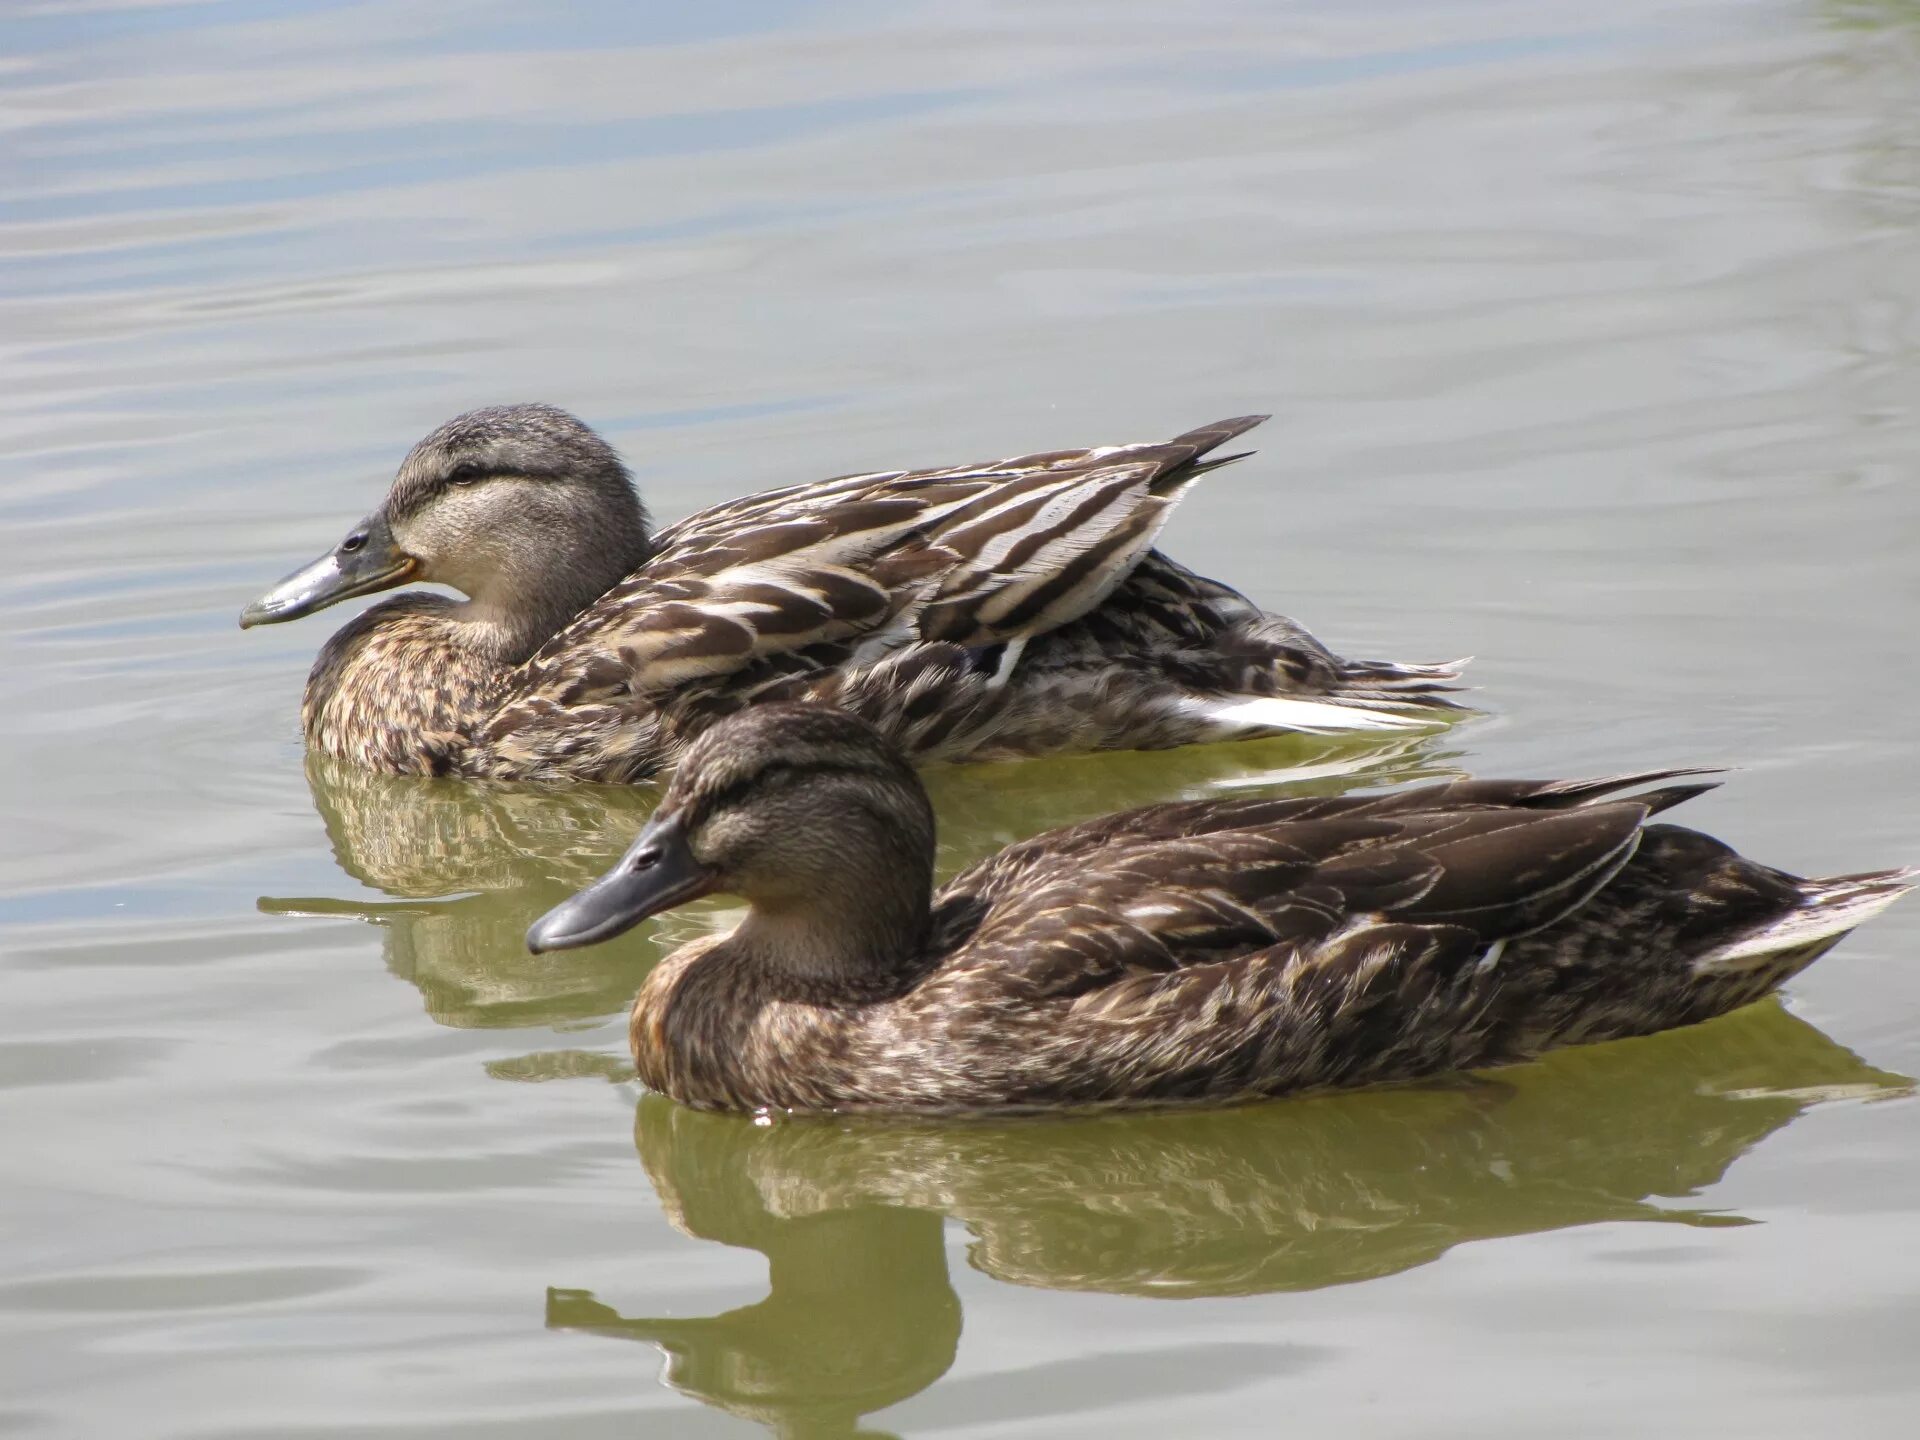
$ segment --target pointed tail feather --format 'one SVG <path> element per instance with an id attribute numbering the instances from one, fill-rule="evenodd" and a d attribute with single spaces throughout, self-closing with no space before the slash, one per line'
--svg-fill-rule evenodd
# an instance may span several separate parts
<path id="1" fill-rule="evenodd" d="M 1658 813 L 1718 786 L 1721 782 L 1716 780 L 1669 786 L 1630 796 L 1621 796 L 1620 792 L 1662 781 L 1721 774 L 1716 767 L 1673 767 L 1663 769 L 1557 781 L 1542 786 L 1533 794 L 1537 803 L 1582 805 L 1617 797 L 1648 805 L 1650 813 Z"/>
<path id="2" fill-rule="evenodd" d="M 1468 709 L 1441 693 L 1451 689 L 1464 661 L 1429 665 L 1343 661 L 1339 685 L 1322 694 L 1264 695 L 1193 695 L 1179 702 L 1183 713 L 1218 728 L 1213 738 L 1244 738 L 1277 731 L 1322 734 L 1428 729 L 1449 723 L 1455 713 Z"/>
<path id="3" fill-rule="evenodd" d="M 1427 664 L 1415 664 L 1385 661 L 1340 661 L 1340 695 L 1362 704 L 1400 708 L 1414 706 L 1432 709 L 1455 710 L 1468 708 L 1444 696 L 1463 687 L 1457 683 L 1473 656 L 1453 661 Z"/>
<path id="4" fill-rule="evenodd" d="M 1167 444 L 1193 446 L 1196 456 L 1201 455 L 1271 419 L 1270 414 L 1257 414 L 1230 418 L 1204 425 L 1176 436 Z"/>
<path id="5" fill-rule="evenodd" d="M 1257 452 L 1248 450 L 1208 458 L 1192 462 L 1186 473 L 1196 477 L 1225 467 L 1250 457 Z"/>
<path id="6" fill-rule="evenodd" d="M 1268 733 L 1332 734 L 1346 732 L 1424 729 L 1440 723 L 1438 717 L 1405 710 L 1336 703 L 1327 699 L 1283 696 L 1239 696 L 1231 697 L 1190 697 L 1179 702 L 1182 713 L 1218 728 L 1218 733 L 1208 738 L 1243 738 Z"/>
<path id="7" fill-rule="evenodd" d="M 1809 963 L 1843 935 L 1888 907 L 1920 882 L 1920 867 L 1799 881 L 1803 899 L 1791 912 L 1736 937 L 1695 958 L 1693 967 L 1699 973 L 1727 972 L 1754 968 L 1794 951 L 1808 951 L 1801 963 Z"/>
<path id="8" fill-rule="evenodd" d="M 1211 451 L 1271 418 L 1266 415 L 1251 415 L 1223 420 L 1186 432 L 1158 445 L 1139 447 L 1144 451 L 1159 451 L 1173 457 L 1149 487 L 1156 494 L 1177 494 L 1201 475 L 1245 458 L 1255 452 L 1244 451 L 1220 457 L 1206 458 Z"/>
<path id="9" fill-rule="evenodd" d="M 1649 815 L 1659 814 L 1693 798 L 1718 788 L 1723 782 L 1716 780 L 1667 786 L 1623 798 L 1645 805 Z"/>

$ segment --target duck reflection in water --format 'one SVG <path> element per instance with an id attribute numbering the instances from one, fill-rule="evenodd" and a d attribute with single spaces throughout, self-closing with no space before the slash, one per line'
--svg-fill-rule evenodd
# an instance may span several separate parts
<path id="1" fill-rule="evenodd" d="M 433 1019 L 459 1028 L 574 1024 L 624 1013 L 652 963 L 709 928 L 715 909 L 706 905 L 663 918 L 641 935 L 583 954 L 532 956 L 522 941 L 531 921 L 594 879 L 625 850 L 660 797 L 654 786 L 480 784 L 378 774 L 310 752 L 305 765 L 309 788 L 338 864 L 350 879 L 392 898 L 261 897 L 258 907 L 271 914 L 357 918 L 381 927 L 388 969 L 418 987 Z M 1303 736 L 1153 753 L 1111 753 L 1046 761 L 931 768 L 924 775 L 942 815 L 941 872 L 947 873 L 1038 830 L 1119 807 L 1244 790 L 1328 794 L 1459 774 L 1437 736 L 1422 733 L 1390 744 Z M 632 1073 L 624 1059 L 608 1063 L 621 1076 Z"/>
<path id="2" fill-rule="evenodd" d="M 1461 1243 L 1619 1220 L 1729 1227 L 1750 1222 L 1712 1209 L 1661 1203 L 1700 1195 L 1744 1152 L 1821 1101 L 1909 1094 L 1910 1081 L 1873 1068 L 1770 1001 L 1691 1029 L 1559 1053 L 1488 1080 L 1325 1096 L 1229 1109 L 1000 1121 L 790 1120 L 770 1125 L 643 1098 L 636 1114 L 635 1146 L 669 1221 L 687 1236 L 760 1251 L 769 1259 L 770 1294 L 762 1302 L 708 1318 L 627 1317 L 580 1288 L 548 1291 L 547 1325 L 656 1344 L 668 1357 L 666 1380 L 683 1393 L 792 1437 L 857 1435 L 866 1416 L 932 1387 L 955 1360 L 963 1318 L 948 1270 L 943 1221 L 965 1226 L 974 1267 L 1007 1284 L 1161 1299 L 1260 1295 L 1366 1281 L 1427 1264 Z M 1314 1362 L 1311 1343 L 1277 1354 L 1266 1347 L 1210 1347 L 1210 1363 L 1141 1375 L 1138 1353 L 1100 1369 L 1098 1403 L 1120 1403 L 1144 1384 L 1157 1396 Z M 1023 1419 L 1086 1402 L 1038 1383 L 1015 1404 L 999 1376 L 945 1386 L 941 1414 L 957 1424 Z"/>

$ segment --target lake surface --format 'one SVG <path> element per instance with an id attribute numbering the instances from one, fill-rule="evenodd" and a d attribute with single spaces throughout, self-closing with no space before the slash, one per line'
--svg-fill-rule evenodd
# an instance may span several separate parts
<path id="1" fill-rule="evenodd" d="M 1394 753 L 1293 741 L 934 773 L 949 863 L 1100 809 L 1247 786 L 1343 788 L 1434 774 L 1583 774 L 1687 763 L 1739 767 L 1684 815 L 1764 861 L 1819 874 L 1919 861 L 1920 5 L 1452 0 L 1214 4 L 342 4 L 21 0 L 0 16 L 0 671 L 0 986 L 0 1434 L 27 1436 L 1384 1436 L 1911 1435 L 1920 1375 L 1920 902 L 1897 907 L 1766 1004 L 1707 1026 L 1456 1083 L 1191 1115 L 1028 1123 L 771 1125 L 677 1112 L 628 1078 L 623 1007 L 662 948 L 727 918 L 713 903 L 597 951 L 529 958 L 527 921 L 623 848 L 652 792 L 499 790 L 369 778 L 303 762 L 296 711 L 307 663 L 341 613 L 243 636 L 237 610 L 372 506 L 408 444 L 455 411 L 508 399 L 565 403 L 619 444 L 663 518 L 751 489 L 846 471 L 1159 436 L 1224 415 L 1272 409 L 1257 459 L 1207 482 L 1174 519 L 1165 546 L 1355 654 L 1422 660 L 1472 653 L 1487 718 Z"/>

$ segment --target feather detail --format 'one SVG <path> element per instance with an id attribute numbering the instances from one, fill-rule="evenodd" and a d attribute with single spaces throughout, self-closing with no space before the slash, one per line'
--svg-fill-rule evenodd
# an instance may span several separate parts
<path id="1" fill-rule="evenodd" d="M 1694 958 L 1694 968 L 1701 973 L 1733 972 L 1776 963 L 1779 959 L 1813 947 L 1823 950 L 1856 926 L 1882 912 L 1920 881 L 1920 869 L 1902 869 L 1799 882 L 1800 902 L 1784 915 L 1769 919 Z"/>

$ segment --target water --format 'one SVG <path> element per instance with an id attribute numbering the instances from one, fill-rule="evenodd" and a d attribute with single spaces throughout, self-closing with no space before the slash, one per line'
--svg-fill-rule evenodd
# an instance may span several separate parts
<path id="1" fill-rule="evenodd" d="M 627 1080 L 622 1007 L 661 947 L 726 918 L 714 905 L 602 950 L 534 960 L 517 947 L 525 923 L 622 846 L 651 797 L 597 791 L 488 793 L 302 767 L 296 699 L 328 618 L 241 635 L 237 609 L 369 507 L 413 438 L 475 403 L 549 398 L 587 415 L 628 454 L 657 513 L 847 469 L 1161 435 L 1221 415 L 1272 408 L 1259 459 L 1207 482 L 1172 524 L 1167 547 L 1355 652 L 1421 660 L 1472 652 L 1491 718 L 1399 755 L 1285 743 L 936 774 L 949 864 L 1078 814 L 1315 771 L 1322 789 L 1437 773 L 1574 774 L 1689 762 L 1742 767 L 1687 817 L 1770 862 L 1822 873 L 1920 860 L 1914 394 L 1920 393 L 1920 10 L 1908 3 L 1453 3 L 624 5 L 152 3 L 14 4 L 0 20 L 0 451 L 4 1018 L 0 1023 L 0 1431 L 17 1435 L 353 1436 L 896 1435 L 1907 1435 L 1919 1389 L 1920 904 L 1900 906 L 1765 1005 L 1699 1030 L 1570 1054 L 1482 1081 L 1188 1116 L 1013 1125 L 772 1127 L 675 1112 Z"/>

